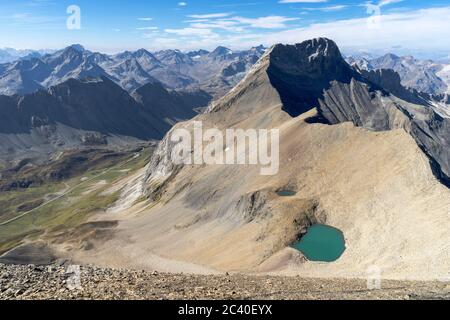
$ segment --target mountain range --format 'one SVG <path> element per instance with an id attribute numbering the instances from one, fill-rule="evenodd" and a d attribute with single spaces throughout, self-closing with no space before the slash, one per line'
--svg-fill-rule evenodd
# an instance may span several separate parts
<path id="1" fill-rule="evenodd" d="M 2 48 L 4 49 L 0 49 L 0 63 L 5 63 L 12 62 L 17 60 L 24 59 L 38 58 L 46 54 L 54 52 L 54 50 L 19 50 L 12 48 Z"/>
<path id="2" fill-rule="evenodd" d="M 381 266 L 385 278 L 436 279 L 447 275 L 449 264 L 448 240 L 450 193 L 448 189 L 450 118 L 439 114 L 429 96 L 401 86 L 399 75 L 391 70 L 366 71 L 350 66 L 343 58 L 336 44 L 329 39 L 319 38 L 292 45 L 276 45 L 266 52 L 243 80 L 226 95 L 210 104 L 209 110 L 190 121 L 177 124 L 160 143 L 144 172 L 137 172 L 135 177 L 123 184 L 120 199 L 110 212 L 121 212 L 129 218 L 119 224 L 110 240 L 94 242 L 96 255 L 75 248 L 67 254 L 86 263 L 105 264 L 116 267 L 135 266 L 151 268 L 161 264 L 159 257 L 223 271 L 262 272 L 318 277 L 336 277 L 355 278 L 364 277 L 371 266 Z M 202 121 L 203 128 L 280 129 L 280 170 L 275 176 L 261 176 L 259 165 L 184 165 L 173 162 L 171 157 L 177 145 L 170 137 L 178 128 L 193 132 L 197 121 Z M 337 262 L 320 264 L 311 262 L 290 246 L 314 224 L 328 224 L 344 232 L 347 249 Z M 234 147 L 250 148 L 245 139 L 235 142 Z M 280 194 L 284 190 L 290 191 L 288 196 Z"/>
<path id="3" fill-rule="evenodd" d="M 148 83 L 161 82 L 166 88 L 175 89 L 201 89 L 216 97 L 222 95 L 232 88 L 245 74 L 264 52 L 265 48 L 261 46 L 246 51 L 234 52 L 222 46 L 211 52 L 201 50 L 194 52 L 183 53 L 178 50 L 168 50 L 151 53 L 143 48 L 133 52 L 128 51 L 113 55 L 108 55 L 86 50 L 80 45 L 72 45 L 62 50 L 41 56 L 35 56 L 0 65 L 0 94 L 9 95 L 30 93 L 56 85 L 72 78 L 81 79 L 88 77 L 107 77 L 119 85 L 124 89 L 130 92 Z"/>
<path id="4" fill-rule="evenodd" d="M 222 96 L 244 77 L 246 73 L 266 50 L 262 46 L 246 51 L 234 52 L 222 46 L 211 52 L 203 50 L 185 53 L 175 50 L 160 51 L 153 54 L 143 49 L 132 52 L 127 51 L 111 56 L 86 50 L 80 45 L 73 45 L 53 53 L 22 58 L 0 66 L 0 112 L 3 116 L 0 120 L 0 148 L 3 152 L 3 157 L 19 157 L 17 152 L 27 155 L 34 152 L 45 153 L 61 148 L 76 148 L 87 144 L 115 146 L 151 139 L 160 139 L 176 122 L 189 119 L 205 108 L 213 97 Z"/>
<path id="5" fill-rule="evenodd" d="M 29 93 L 61 83 L 70 78 L 77 78 L 103 76 L 108 77 L 126 90 L 130 92 L 148 83 L 161 82 L 165 87 L 173 89 L 201 89 L 219 99 L 241 80 L 255 62 L 259 59 L 266 49 L 262 46 L 236 52 L 220 46 L 211 52 L 204 50 L 185 52 L 178 50 L 164 50 L 152 53 L 144 49 L 132 52 L 128 51 L 113 55 L 108 55 L 90 51 L 79 45 L 73 45 L 55 52 L 47 50 L 40 51 L 7 49 L 0 50 L 0 94 L 8 95 Z M 364 70 L 391 69 L 397 72 L 400 76 L 403 86 L 434 95 L 441 95 L 450 93 L 450 65 L 429 60 L 420 60 L 410 56 L 398 56 L 394 54 L 387 54 L 380 57 L 373 57 L 369 55 L 351 55 L 346 58 L 348 63 Z"/>
<path id="6" fill-rule="evenodd" d="M 398 73 L 402 81 L 402 85 L 406 87 L 415 89 L 421 92 L 437 95 L 446 94 L 450 93 L 450 65 L 442 63 L 437 63 L 431 60 L 420 60 L 410 56 L 406 56 L 400 57 L 393 54 L 387 54 L 377 58 L 373 58 L 361 56 L 351 56 L 347 57 L 347 61 L 352 65 L 364 70 L 391 69 Z"/>
<path id="7" fill-rule="evenodd" d="M 211 98 L 206 92 L 196 90 L 188 91 L 178 91 L 166 89 L 158 82 L 149 82 L 130 94 L 107 77 L 100 75 L 99 77 L 78 79 L 70 78 L 55 86 L 24 95 L 0 96 L 0 149 L 2 156 L 16 159 L 21 158 L 20 154 L 29 155 L 33 153 L 49 153 L 65 149 L 86 146 L 107 146 L 111 147 L 137 143 L 144 140 L 159 140 L 176 122 L 192 118 L 197 114 L 196 108 L 206 107 Z"/>
<path id="8" fill-rule="evenodd" d="M 123 52 L 115 55 L 108 55 L 87 50 L 82 45 L 73 45 L 53 53 L 7 50 L 10 55 L 21 56 L 18 60 L 0 65 L 0 77 L 1 111 L 4 115 L 0 134 L 9 135 L 0 141 L 3 150 L 15 151 L 49 144 L 54 147 L 58 145 L 75 146 L 84 139 L 82 134 L 75 134 L 76 139 L 69 139 L 54 129 L 48 130 L 48 125 L 64 125 L 72 130 L 82 130 L 104 135 L 127 137 L 140 140 L 159 139 L 178 121 L 191 118 L 213 99 L 220 99 L 239 83 L 260 59 L 267 49 L 261 46 L 242 51 L 236 51 L 220 46 L 211 52 L 204 50 L 185 52 L 178 50 L 165 50 L 152 53 L 144 49 Z M 429 60 L 422 61 L 409 56 L 401 57 L 391 54 L 376 58 L 365 56 L 349 56 L 345 64 L 340 60 L 333 62 L 334 76 L 339 75 L 341 81 L 349 82 L 355 71 L 362 77 L 404 100 L 412 103 L 429 106 L 440 116 L 448 116 L 450 70 L 448 65 L 439 64 Z M 284 110 L 292 116 L 298 116 L 314 105 L 331 78 L 321 75 L 320 80 L 308 77 L 300 79 L 294 77 L 292 72 L 278 72 L 272 63 L 268 71 L 273 85 L 283 93 Z M 36 139 L 29 140 L 21 138 L 19 143 L 10 135 L 25 134 Z M 62 102 L 69 105 L 77 114 L 62 114 L 70 109 L 61 106 Z M 126 109 L 133 110 L 129 115 L 132 119 L 119 116 Z M 310 59 L 296 63 L 311 68 Z M 76 99 L 90 102 L 83 105 L 74 106 Z M 73 100 L 68 100 L 59 95 L 63 87 L 66 91 L 65 96 Z M 442 152 L 429 145 L 430 153 Z M 108 117 L 101 116 L 108 110 L 112 111 Z M 299 58 L 293 51 L 291 61 Z M 353 66 L 353 71 L 349 73 L 347 63 Z M 45 131 L 35 131 L 39 127 L 47 127 Z M 317 70 L 311 69 L 308 73 L 315 74 Z M 112 101 L 110 96 L 116 96 L 117 100 Z M 450 169 L 448 165 L 440 164 L 445 168 Z M 35 137 L 40 132 L 40 139 Z"/>
<path id="9" fill-rule="evenodd" d="M 169 76 L 182 74 L 189 79 L 202 78 L 232 56 L 239 58 L 222 70 L 221 75 L 237 79 L 242 70 L 251 68 L 230 91 L 209 103 L 207 109 L 190 120 L 176 123 L 145 159 L 138 161 L 117 179 L 101 177 L 64 200 L 58 212 L 56 202 L 33 217 L 24 213 L 24 220 L 14 220 L 3 229 L 4 249 L 35 241 L 62 257 L 78 263 L 113 267 L 199 273 L 230 272 L 269 273 L 321 278 L 365 278 L 375 265 L 387 279 L 438 280 L 448 276 L 450 265 L 448 209 L 450 205 L 450 114 L 444 97 L 404 86 L 402 76 L 392 69 L 375 69 L 347 64 L 336 43 L 327 38 L 317 38 L 293 45 L 276 45 L 265 51 L 256 62 L 226 48 L 182 54 L 178 52 L 161 52 L 149 55 L 146 51 L 122 53 L 121 58 L 80 53 L 80 48 L 69 48 L 73 55 L 65 64 L 60 53 L 41 59 L 45 66 L 55 60 L 52 75 L 65 76 L 73 60 L 78 67 L 89 60 L 94 71 L 107 72 L 84 80 L 73 79 L 27 95 L 2 96 L 3 141 L 11 141 L 10 146 L 38 139 L 30 132 L 39 132 L 40 139 L 62 137 L 99 145 L 105 140 L 133 136 L 144 139 L 161 136 L 169 125 L 180 120 L 173 115 L 185 112 L 183 118 L 191 117 L 207 92 L 196 90 L 168 90 L 166 84 L 148 70 L 160 71 L 172 65 Z M 272 176 L 261 175 L 260 165 L 181 164 L 171 160 L 178 147 L 171 135 L 178 129 L 193 134 L 199 121 L 205 129 L 277 129 L 279 133 L 279 172 Z M 331 263 L 312 262 L 292 246 L 315 224 L 325 224 L 341 230 L 345 239 L 346 250 L 338 260 Z M 134 59 L 153 80 L 129 93 L 112 79 L 105 66 L 116 60 Z M 232 139 L 232 149 L 219 144 L 220 150 L 250 150 L 252 139 Z M 197 61 L 210 61 L 203 70 L 195 67 Z M 192 145 L 184 154 L 188 156 L 195 155 Z"/>

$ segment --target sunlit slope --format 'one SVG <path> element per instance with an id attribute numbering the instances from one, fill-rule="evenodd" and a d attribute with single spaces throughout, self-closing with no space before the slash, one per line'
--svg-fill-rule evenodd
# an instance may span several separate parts
<path id="1" fill-rule="evenodd" d="M 408 131 L 408 120 L 399 109 L 390 109 L 388 115 L 398 129 L 383 131 L 355 127 L 352 123 L 329 125 L 319 123 L 315 109 L 307 110 L 314 99 L 321 99 L 320 89 L 313 87 L 307 90 L 308 95 L 301 95 L 304 86 L 326 84 L 328 96 L 337 92 L 350 102 L 370 108 L 381 108 L 386 101 L 404 103 L 397 98 L 373 89 L 347 66 L 334 64 L 338 51 L 322 39 L 296 45 L 301 49 L 306 47 L 306 56 L 295 57 L 296 65 L 282 70 L 285 74 L 296 68 L 301 75 L 303 63 L 312 56 L 318 57 L 315 65 L 306 68 L 309 75 L 303 81 L 290 85 L 274 79 L 272 63 L 277 56 L 266 54 L 243 81 L 226 96 L 212 105 L 208 113 L 197 117 L 194 121 L 202 121 L 205 128 L 280 128 L 280 172 L 273 176 L 261 176 L 259 166 L 179 166 L 172 163 L 169 156 L 173 147 L 168 135 L 161 143 L 148 166 L 147 174 L 137 178 L 132 192 L 122 192 L 123 199 L 139 190 L 148 200 L 135 207 L 123 210 L 123 214 L 139 211 L 139 216 L 121 221 L 113 238 L 98 247 L 95 256 L 79 251 L 75 257 L 81 261 L 117 266 L 172 269 L 179 260 L 224 271 L 233 270 L 249 272 L 279 272 L 321 277 L 365 277 L 369 266 L 378 266 L 386 278 L 440 279 L 446 276 L 450 262 L 448 244 L 450 191 L 435 178 L 428 159 Z M 342 230 L 346 239 L 347 250 L 337 262 L 326 264 L 309 262 L 289 247 L 310 225 L 324 223 Z M 296 190 L 296 196 L 281 197 L 276 192 L 281 189 Z M 175 126 L 192 129 L 193 121 Z M 203 268 L 194 269 L 190 264 L 189 271 L 202 272 Z M 377 121 L 376 114 L 370 113 L 370 118 Z M 300 80 L 298 73 L 293 79 Z"/>

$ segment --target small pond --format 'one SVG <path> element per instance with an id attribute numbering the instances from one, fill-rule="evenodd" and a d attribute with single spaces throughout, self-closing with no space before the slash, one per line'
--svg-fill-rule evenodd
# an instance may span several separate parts
<path id="1" fill-rule="evenodd" d="M 278 196 L 285 197 L 291 197 L 296 195 L 297 193 L 295 191 L 289 190 L 280 190 L 276 192 Z"/>
<path id="2" fill-rule="evenodd" d="M 344 235 L 341 230 L 325 225 L 317 224 L 309 228 L 307 234 L 302 237 L 298 242 L 293 245 L 294 248 L 302 252 L 308 260 L 312 261 L 331 262 L 338 260 L 344 252 L 346 248 Z"/>

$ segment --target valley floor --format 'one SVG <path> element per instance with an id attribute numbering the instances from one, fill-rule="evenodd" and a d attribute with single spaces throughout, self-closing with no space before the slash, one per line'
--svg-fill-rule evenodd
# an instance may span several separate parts
<path id="1" fill-rule="evenodd" d="M 73 278 L 74 274 L 68 272 L 69 268 L 62 263 L 45 267 L 8 265 L 0 265 L 0 299 L 23 299 L 27 300 L 38 299 L 96 299 L 105 300 L 128 299 L 139 300 L 206 299 L 245 300 L 300 300 L 323 299 L 327 300 L 342 299 L 362 299 L 366 300 L 387 299 L 403 300 L 408 299 L 450 299 L 450 282 L 418 282 L 382 281 L 381 290 L 368 290 L 366 280 L 309 279 L 298 277 L 280 277 L 237 275 L 220 275 L 208 276 L 202 275 L 168 274 L 153 272 L 109 269 L 90 267 L 80 267 L 80 278 Z M 68 284 L 76 284 L 76 279 L 80 279 L 79 289 L 68 290 Z"/>

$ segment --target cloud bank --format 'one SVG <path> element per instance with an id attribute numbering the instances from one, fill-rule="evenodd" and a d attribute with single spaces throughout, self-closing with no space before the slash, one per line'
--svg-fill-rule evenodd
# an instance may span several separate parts
<path id="1" fill-rule="evenodd" d="M 285 17 L 248 19 L 237 17 L 221 16 L 221 20 L 210 20 L 192 25 L 185 29 L 167 30 L 169 33 L 186 36 L 181 39 L 166 37 L 160 35 L 154 39 L 154 46 L 163 46 L 168 43 L 181 49 L 190 49 L 202 47 L 208 49 L 212 48 L 218 45 L 226 45 L 236 49 L 247 48 L 252 45 L 262 44 L 269 46 L 278 43 L 296 43 L 313 37 L 328 37 L 336 41 L 342 48 L 355 48 L 371 50 L 380 50 L 392 47 L 402 47 L 420 50 L 433 50 L 450 51 L 450 44 L 447 33 L 450 28 L 450 6 L 386 14 L 382 14 L 376 17 L 367 15 L 368 17 L 313 24 L 303 27 L 291 27 L 281 30 L 276 30 L 277 26 L 282 28 L 293 19 Z M 229 33 L 221 34 L 217 29 L 230 29 L 235 28 L 236 33 Z M 206 16 L 198 15 L 194 18 L 205 18 Z M 252 28 L 259 28 L 262 30 L 256 30 Z"/>

